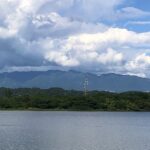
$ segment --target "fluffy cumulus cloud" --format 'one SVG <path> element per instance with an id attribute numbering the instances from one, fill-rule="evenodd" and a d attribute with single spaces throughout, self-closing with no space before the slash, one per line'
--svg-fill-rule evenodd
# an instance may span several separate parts
<path id="1" fill-rule="evenodd" d="M 150 74 L 149 75 L 150 63 L 150 55 L 145 54 L 147 53 L 143 53 L 141 54 L 136 56 L 133 60 L 129 61 L 126 65 L 127 69 L 129 70 L 131 74 L 136 75 L 142 76 L 145 77 L 145 75 L 149 76 Z"/>
<path id="2" fill-rule="evenodd" d="M 145 32 L 141 33 L 130 31 L 127 29 L 111 26 L 105 23 L 109 20 L 120 20 L 140 18 L 149 16 L 150 13 L 134 7 L 123 7 L 125 0 L 104 0 L 106 1 L 98 0 L 32 0 L 0 0 L 0 7 L 1 12 L 0 17 L 0 71 L 13 71 L 18 70 L 22 71 L 35 70 L 62 69 L 74 69 L 82 71 L 87 71 L 100 74 L 101 73 L 113 72 L 117 73 L 137 75 L 146 77 L 150 77 L 150 55 L 149 51 L 150 47 L 150 32 Z"/>

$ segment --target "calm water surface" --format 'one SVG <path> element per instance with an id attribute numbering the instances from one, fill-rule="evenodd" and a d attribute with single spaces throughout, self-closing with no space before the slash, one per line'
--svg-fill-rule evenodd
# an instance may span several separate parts
<path id="1" fill-rule="evenodd" d="M 15 112 L 7 111 L 0 111 L 0 150 L 150 150 L 150 113 L 145 113 L 111 112 L 33 112 L 13 111 Z"/>

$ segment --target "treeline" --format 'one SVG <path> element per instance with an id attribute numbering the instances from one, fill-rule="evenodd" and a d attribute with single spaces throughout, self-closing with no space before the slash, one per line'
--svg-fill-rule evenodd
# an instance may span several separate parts
<path id="1" fill-rule="evenodd" d="M 79 91 L 75 91 L 71 90 L 69 91 L 58 88 L 44 89 L 33 88 L 31 89 L 26 88 L 14 89 L 0 88 L 0 109 L 37 109 L 58 110 L 89 110 L 94 111 L 92 110 L 109 111 L 150 111 L 150 93 L 142 92 L 130 92 L 120 93 L 102 92 L 94 91 L 88 92 L 88 96 L 84 96 L 83 92 Z"/>

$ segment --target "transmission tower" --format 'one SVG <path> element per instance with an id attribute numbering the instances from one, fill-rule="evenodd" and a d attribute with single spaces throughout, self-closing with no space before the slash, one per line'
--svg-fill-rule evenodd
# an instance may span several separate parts
<path id="1" fill-rule="evenodd" d="M 84 95 L 87 96 L 88 90 L 88 86 L 89 82 L 87 77 L 86 76 L 84 83 Z"/>

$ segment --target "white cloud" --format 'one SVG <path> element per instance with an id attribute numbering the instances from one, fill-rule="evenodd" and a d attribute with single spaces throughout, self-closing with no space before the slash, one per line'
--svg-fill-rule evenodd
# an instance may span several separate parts
<path id="1" fill-rule="evenodd" d="M 135 46 L 135 47 L 143 45 L 150 45 L 150 32 L 141 33 L 137 33 L 132 31 L 126 30 L 128 29 L 113 28 L 109 28 L 107 31 L 93 34 L 81 34 L 76 36 L 72 36 L 68 39 L 70 43 L 71 43 L 78 49 L 80 46 L 81 44 L 81 49 L 89 49 L 91 50 L 95 48 L 95 47 L 99 47 L 107 45 L 119 45 L 117 46 L 123 45 L 121 46 L 127 45 L 125 46 L 130 45 Z"/>
<path id="2" fill-rule="evenodd" d="M 123 61 L 123 54 L 115 51 L 116 50 L 110 49 L 108 49 L 106 53 L 102 53 L 98 58 L 98 62 L 100 62 L 104 64 L 111 63 L 109 64 L 115 63 L 113 64 L 119 63 Z"/>
<path id="3" fill-rule="evenodd" d="M 0 38 L 5 38 L 3 39 L 7 38 L 12 37 L 16 34 L 16 31 L 14 30 L 10 30 L 6 28 L 2 27 L 0 27 Z"/>
<path id="4" fill-rule="evenodd" d="M 101 69 L 107 71 L 105 72 L 114 71 L 118 73 L 121 72 L 129 74 L 134 74 L 136 69 L 137 72 L 140 68 L 145 67 L 145 69 L 142 75 L 142 77 L 145 72 L 145 76 L 147 74 L 148 70 L 146 70 L 146 65 L 150 60 L 149 56 L 145 54 L 139 56 L 134 59 L 138 52 L 136 49 L 146 45 L 149 46 L 150 37 L 148 32 L 146 33 L 138 33 L 129 31 L 125 29 L 113 28 L 111 28 L 104 32 L 97 33 L 93 34 L 80 34 L 72 36 L 70 36 L 66 39 L 62 40 L 63 39 L 52 40 L 54 39 L 47 39 L 47 42 L 42 43 L 40 40 L 46 51 L 46 53 L 44 53 L 46 60 L 50 61 L 62 66 L 74 67 L 78 67 L 81 69 L 86 69 L 90 70 L 95 68 L 95 71 L 99 66 L 99 70 Z M 124 46 L 128 47 L 129 52 L 131 52 L 131 56 L 126 55 L 126 47 L 124 50 Z"/>
<path id="5" fill-rule="evenodd" d="M 148 76 L 150 72 L 145 68 L 149 67 L 149 60 L 150 58 L 147 52 L 150 47 L 150 32 L 140 33 L 130 31 L 126 29 L 110 27 L 99 21 L 102 20 L 136 18 L 144 16 L 149 16 L 149 13 L 133 7 L 119 8 L 118 5 L 123 4 L 123 0 L 104 0 L 106 1 L 98 0 L 44 0 L 29 0 L 0 0 L 0 7 L 1 12 L 0 17 L 0 67 L 3 71 L 12 66 L 12 71 L 19 68 L 25 70 L 36 68 L 37 71 L 40 66 L 55 66 L 65 68 L 75 68 L 79 70 L 92 70 L 92 72 L 96 71 L 137 74 Z"/>
<path id="6" fill-rule="evenodd" d="M 71 35 L 79 33 L 94 33 L 102 31 L 105 31 L 108 27 L 105 25 L 101 23 L 93 24 L 95 23 L 87 23 L 74 20 L 68 19 L 70 18 L 60 16 L 59 14 L 55 12 L 52 12 L 48 14 L 37 15 L 33 17 L 32 22 L 32 27 L 34 31 L 34 34 L 36 34 L 36 37 L 43 37 L 41 36 L 48 37 L 50 36 L 55 37 L 59 37 Z"/>
<path id="7" fill-rule="evenodd" d="M 111 3 L 110 0 L 104 0 L 106 1 L 98 0 L 77 0 L 47 0 L 47 1 L 45 0 L 45 4 L 41 5 L 41 6 L 38 11 L 40 13 L 48 14 L 46 13 L 49 12 L 55 12 L 60 13 L 60 12 L 64 15 L 62 16 L 70 17 L 74 19 L 86 21 L 95 21 L 103 19 L 109 17 L 113 13 L 115 8 L 124 2 L 122 1 L 124 0 L 111 0 Z M 31 1 L 35 1 L 37 0 L 33 0 Z"/>
<path id="8" fill-rule="evenodd" d="M 79 63 L 76 59 L 71 57 L 72 56 L 67 56 L 67 54 L 62 52 L 52 51 L 51 51 L 47 53 L 45 57 L 45 59 L 46 59 L 51 62 L 53 62 L 59 65 L 67 67 L 72 67 L 80 65 L 79 64 Z"/>
<path id="9" fill-rule="evenodd" d="M 149 74 L 150 74 L 150 56 L 145 53 L 144 53 L 137 55 L 133 60 L 129 61 L 126 65 L 126 67 L 129 72 L 133 72 L 135 74 L 143 74 L 143 76 L 145 76 Z"/>
<path id="10" fill-rule="evenodd" d="M 134 25 L 150 25 L 150 21 L 129 21 L 123 26 L 127 27 L 125 26 Z"/>
<path id="11" fill-rule="evenodd" d="M 117 10 L 117 12 L 116 16 L 118 19 L 133 18 L 147 17 L 150 16 L 150 12 L 147 12 L 137 8 L 133 7 L 127 7 L 123 8 L 119 10 Z"/>
<path id="12" fill-rule="evenodd" d="M 135 64 L 138 64 L 143 67 L 147 67 L 150 66 L 150 56 L 149 56 L 144 53 L 136 57 L 135 62 Z"/>

